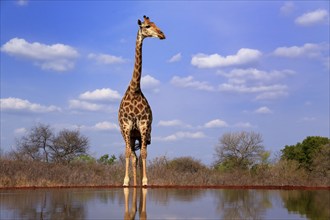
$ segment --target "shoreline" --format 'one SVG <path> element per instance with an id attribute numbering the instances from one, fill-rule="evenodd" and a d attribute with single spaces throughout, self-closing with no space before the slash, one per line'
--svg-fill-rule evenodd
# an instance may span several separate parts
<path id="1" fill-rule="evenodd" d="M 106 185 L 84 186 L 67 186 L 64 185 L 60 186 L 30 186 L 8 187 L 0 187 L 0 190 L 27 190 L 50 189 L 80 189 L 78 188 L 85 189 L 103 189 L 126 188 L 136 188 L 159 189 L 246 189 L 267 190 L 330 190 L 330 186 L 304 186 L 282 185 L 284 186 L 268 185 L 263 186 L 261 185 L 231 185 L 160 185 L 138 186 L 133 186 L 111 185 Z"/>

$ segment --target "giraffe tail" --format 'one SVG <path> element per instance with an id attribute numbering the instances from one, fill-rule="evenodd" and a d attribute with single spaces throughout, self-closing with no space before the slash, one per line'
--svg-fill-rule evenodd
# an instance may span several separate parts
<path id="1" fill-rule="evenodd" d="M 134 146 L 134 149 L 132 150 L 137 151 L 141 149 L 141 144 L 139 140 Z"/>

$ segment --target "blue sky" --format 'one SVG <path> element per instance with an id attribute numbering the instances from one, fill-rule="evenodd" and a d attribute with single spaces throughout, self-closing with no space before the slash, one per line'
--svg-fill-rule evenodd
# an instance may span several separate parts
<path id="1" fill-rule="evenodd" d="M 265 148 L 275 154 L 286 145 L 295 144 L 307 136 L 316 135 L 329 137 L 329 1 L 203 1 L 183 2 L 117 1 L 38 1 L 20 0 L 16 1 L 1 1 L 1 150 L 8 151 L 14 147 L 15 139 L 23 135 L 33 126 L 39 123 L 48 124 L 58 131 L 64 128 L 79 130 L 90 139 L 90 152 L 97 157 L 107 153 L 118 155 L 124 152 L 124 144 L 118 127 L 117 116 L 118 106 L 132 75 L 137 24 L 137 20 L 146 15 L 159 26 L 166 36 L 166 40 L 146 39 L 143 46 L 143 68 L 142 89 L 153 110 L 152 144 L 148 148 L 148 159 L 163 155 L 171 157 L 191 156 L 210 164 L 213 160 L 214 147 L 223 133 L 239 131 L 254 131 L 263 134 Z"/>

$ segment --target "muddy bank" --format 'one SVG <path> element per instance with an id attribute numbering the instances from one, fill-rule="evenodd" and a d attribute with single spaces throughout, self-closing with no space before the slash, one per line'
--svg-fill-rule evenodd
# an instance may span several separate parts
<path id="1" fill-rule="evenodd" d="M 288 185 L 280 186 L 270 185 L 266 186 L 254 185 L 240 186 L 218 185 L 151 185 L 142 187 L 144 188 L 157 189 L 155 188 L 172 189 L 247 189 L 270 190 L 330 190 L 330 186 L 296 186 Z M 141 188 L 142 186 L 133 186 L 125 187 L 121 185 L 99 185 L 97 186 L 51 186 L 47 187 L 33 186 L 29 186 L 23 187 L 25 186 L 15 187 L 0 187 L 0 190 L 14 190 L 35 189 L 60 189 L 91 188 L 109 189 L 118 188 Z"/>

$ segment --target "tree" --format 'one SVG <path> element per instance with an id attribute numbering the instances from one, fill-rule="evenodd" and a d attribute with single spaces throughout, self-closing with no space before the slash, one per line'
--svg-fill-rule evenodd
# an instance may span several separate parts
<path id="1" fill-rule="evenodd" d="M 116 155 L 111 155 L 111 156 L 110 158 L 109 154 L 104 154 L 106 155 L 101 156 L 98 161 L 100 163 L 106 165 L 111 165 L 118 159 L 114 156 Z"/>
<path id="2" fill-rule="evenodd" d="M 243 169 L 247 169 L 256 164 L 263 159 L 265 150 L 262 144 L 263 140 L 262 135 L 258 133 L 252 132 L 240 131 L 242 132 L 231 133 L 227 133 L 223 134 L 215 148 L 215 153 L 216 161 L 215 163 L 216 167 L 226 169 L 236 168 Z"/>
<path id="3" fill-rule="evenodd" d="M 300 167 L 304 168 L 310 171 L 312 171 L 312 167 L 313 161 L 318 159 L 316 156 L 318 151 L 320 151 L 321 147 L 325 145 L 325 147 L 330 147 L 330 139 L 326 137 L 314 136 L 309 136 L 303 140 L 301 144 L 299 142 L 295 145 L 287 145 L 281 150 L 282 154 L 281 159 L 291 160 L 295 160 L 299 163 Z"/>
<path id="4" fill-rule="evenodd" d="M 324 178 L 330 177 L 330 144 L 325 144 L 320 147 L 317 152 L 314 153 L 313 158 L 312 165 L 312 169 L 316 176 L 326 177 Z M 330 179 L 327 180 L 330 181 Z"/>
<path id="5" fill-rule="evenodd" d="M 28 158 L 34 160 L 38 160 L 42 161 L 49 162 L 49 148 L 51 145 L 52 140 L 53 136 L 53 133 L 49 125 L 39 124 L 36 126 L 31 128 L 31 130 L 24 136 L 20 139 L 16 140 L 17 148 L 16 156 L 21 157 Z"/>
<path id="6" fill-rule="evenodd" d="M 76 157 L 80 155 L 86 154 L 88 149 L 88 138 L 80 134 L 79 130 L 72 131 L 65 129 L 60 131 L 56 136 L 50 126 L 42 124 L 38 124 L 30 129 L 30 130 L 27 134 L 16 140 L 16 149 L 13 154 L 19 159 L 25 159 L 41 161 L 48 162 L 64 162 L 62 161 L 70 162 Z"/>
<path id="7" fill-rule="evenodd" d="M 89 143 L 88 138 L 80 134 L 79 130 L 72 131 L 65 129 L 61 131 L 60 131 L 58 135 L 53 139 L 53 144 L 51 148 L 52 149 L 51 156 L 53 161 L 58 162 L 69 162 L 76 158 L 75 157 L 86 154 L 86 153 L 88 149 L 88 145 Z"/>

